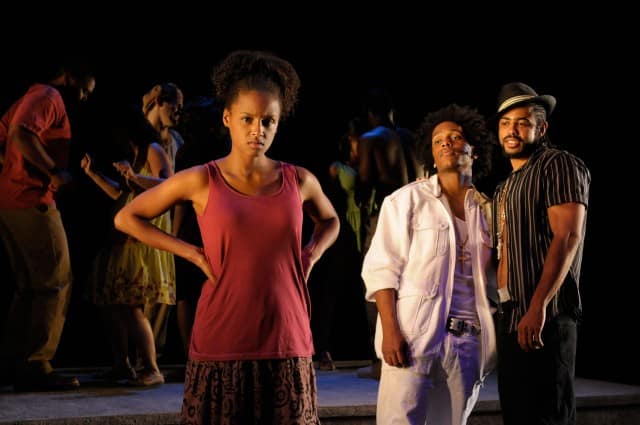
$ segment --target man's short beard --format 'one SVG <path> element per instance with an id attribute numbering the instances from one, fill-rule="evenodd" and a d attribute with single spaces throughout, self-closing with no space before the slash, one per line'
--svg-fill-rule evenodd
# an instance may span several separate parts
<path id="1" fill-rule="evenodd" d="M 537 140 L 532 143 L 528 143 L 524 144 L 523 149 L 517 152 L 511 153 L 506 152 L 503 146 L 503 153 L 506 158 L 513 159 L 517 159 L 526 158 L 530 157 L 533 152 L 540 146 L 540 142 L 541 141 Z"/>

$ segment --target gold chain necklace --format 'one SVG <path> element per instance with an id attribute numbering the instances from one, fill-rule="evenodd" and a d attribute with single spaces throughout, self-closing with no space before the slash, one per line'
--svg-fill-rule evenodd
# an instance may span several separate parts
<path id="1" fill-rule="evenodd" d="M 498 206 L 498 227 L 496 235 L 497 237 L 497 257 L 499 261 L 503 254 L 503 250 L 505 249 L 507 228 L 506 227 L 506 196 L 508 185 L 508 180 L 504 185 L 499 195 Z"/>
<path id="2" fill-rule="evenodd" d="M 507 248 L 508 238 L 506 212 L 506 196 L 509 183 L 507 179 L 499 195 L 498 204 L 498 228 L 496 233 L 497 241 L 497 257 L 499 261 L 497 273 L 497 278 L 498 288 L 506 287 L 508 278 L 507 265 L 508 253 Z"/>

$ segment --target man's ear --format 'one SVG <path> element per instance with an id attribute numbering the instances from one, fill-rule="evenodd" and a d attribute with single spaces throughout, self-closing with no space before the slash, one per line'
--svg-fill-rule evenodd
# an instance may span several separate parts
<path id="1" fill-rule="evenodd" d="M 538 129 L 540 138 L 544 136 L 545 135 L 548 128 L 548 123 L 549 122 L 545 121 L 541 123 Z"/>

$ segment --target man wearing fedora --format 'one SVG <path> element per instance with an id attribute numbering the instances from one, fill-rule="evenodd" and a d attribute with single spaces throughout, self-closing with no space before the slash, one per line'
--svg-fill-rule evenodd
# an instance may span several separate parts
<path id="1" fill-rule="evenodd" d="M 496 318 L 498 362 L 498 386 L 504 424 L 575 424 L 576 413 L 574 386 L 577 325 L 581 312 L 579 281 L 586 222 L 590 173 L 583 161 L 570 153 L 551 146 L 547 136 L 548 125 L 547 118 L 555 109 L 556 99 L 549 95 L 538 95 L 533 88 L 519 81 L 503 85 L 499 93 L 497 114 L 498 138 L 504 154 L 510 161 L 513 170 L 504 182 L 497 186 L 493 201 L 498 263 L 497 279 L 500 302 Z"/>

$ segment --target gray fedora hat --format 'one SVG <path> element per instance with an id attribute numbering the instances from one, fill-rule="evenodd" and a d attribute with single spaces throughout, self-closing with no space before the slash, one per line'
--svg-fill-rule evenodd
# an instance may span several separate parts
<path id="1" fill-rule="evenodd" d="M 523 104 L 534 103 L 542 105 L 546 110 L 548 116 L 552 113 L 556 105 L 556 100 L 554 96 L 548 95 L 540 95 L 532 88 L 528 85 L 521 82 L 512 82 L 502 86 L 498 96 L 498 106 L 496 116 L 500 116 L 503 113 L 512 108 Z"/>

